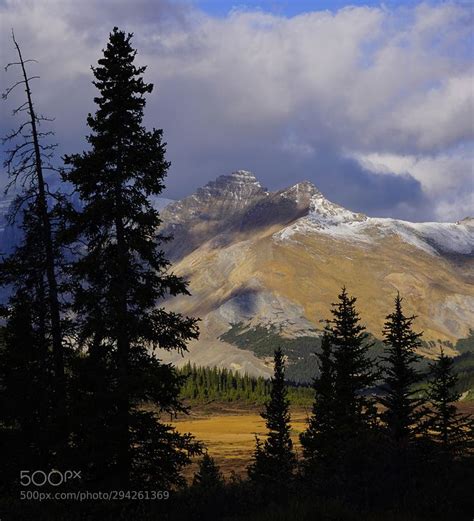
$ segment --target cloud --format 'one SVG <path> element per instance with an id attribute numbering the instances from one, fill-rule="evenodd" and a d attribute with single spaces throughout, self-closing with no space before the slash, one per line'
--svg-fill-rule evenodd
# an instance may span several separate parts
<path id="1" fill-rule="evenodd" d="M 365 170 L 378 174 L 382 177 L 395 175 L 402 176 L 409 175 L 419 183 L 423 191 L 429 199 L 436 202 L 434 218 L 441 220 L 454 220 L 462 216 L 472 215 L 474 204 L 474 164 L 472 158 L 472 151 L 459 146 L 455 151 L 428 156 L 385 154 L 373 153 L 354 157 Z"/>
<path id="2" fill-rule="evenodd" d="M 218 175 L 239 168 L 251 169 L 272 190 L 305 179 L 313 180 L 331 199 L 369 213 L 416 219 L 459 219 L 469 208 L 469 194 L 473 195 L 472 177 L 473 99 L 469 41 L 472 18 L 470 7 L 449 3 L 434 6 L 424 3 L 402 8 L 348 7 L 335 12 L 310 12 L 289 18 L 260 11 L 234 10 L 225 17 L 215 18 L 182 2 L 144 0 L 132 3 L 124 1 L 8 0 L 0 6 L 3 28 L 14 26 L 26 53 L 39 59 L 42 79 L 34 91 L 42 111 L 56 116 L 57 136 L 65 152 L 83 149 L 86 112 L 93 110 L 90 65 L 96 62 L 113 24 L 134 32 L 139 62 L 148 65 L 146 79 L 155 83 L 155 91 L 148 101 L 146 124 L 164 128 L 172 165 L 168 182 L 168 197 L 180 197 Z M 11 49 L 6 31 L 1 31 L 0 48 Z"/>

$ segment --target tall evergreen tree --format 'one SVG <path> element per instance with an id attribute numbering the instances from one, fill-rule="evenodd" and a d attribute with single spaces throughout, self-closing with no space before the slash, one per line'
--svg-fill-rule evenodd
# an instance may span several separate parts
<path id="1" fill-rule="evenodd" d="M 374 363 L 370 360 L 368 352 L 372 345 L 364 328 L 360 323 L 360 319 L 355 307 L 356 299 L 348 295 L 344 287 L 331 311 L 333 318 L 329 321 L 326 331 L 332 348 L 334 380 L 333 387 L 332 412 L 334 435 L 331 444 L 330 472 L 324 473 L 332 493 L 345 497 L 360 498 L 368 498 L 377 458 L 375 449 L 376 445 L 375 439 L 378 432 L 377 412 L 374 399 L 370 395 L 370 390 L 379 375 Z"/>
<path id="2" fill-rule="evenodd" d="M 299 436 L 303 450 L 305 473 L 310 476 L 314 476 L 316 471 L 322 476 L 322 468 L 327 467 L 334 456 L 332 450 L 334 438 L 338 435 L 335 431 L 334 404 L 334 366 L 332 355 L 331 339 L 327 329 L 323 335 L 321 345 L 321 352 L 316 354 L 318 358 L 320 374 L 313 381 L 313 386 L 315 393 L 315 397 L 312 408 L 312 414 L 309 419 L 308 428 Z"/>
<path id="3" fill-rule="evenodd" d="M 130 44 L 132 36 L 114 28 L 98 67 L 93 68 L 98 95 L 94 100 L 98 107 L 95 114 L 86 119 L 91 132 L 87 139 L 91 149 L 81 154 L 66 156 L 65 162 L 69 169 L 64 175 L 65 180 L 74 186 L 82 202 L 82 210 L 70 216 L 69 241 L 85 245 L 71 269 L 77 281 L 74 293 L 74 309 L 79 319 L 80 343 L 87 351 L 91 361 L 93 355 L 107 375 L 111 385 L 100 393 L 104 403 L 95 402 L 94 407 L 100 407 L 109 441 L 107 459 L 118 482 L 124 486 L 134 475 L 144 475 L 145 467 L 164 483 L 176 481 L 182 465 L 186 463 L 184 452 L 198 450 L 193 443 L 159 422 L 153 414 L 140 409 L 139 404 L 145 400 L 153 402 L 159 410 L 173 413 L 182 409 L 178 396 L 181 380 L 171 366 L 161 364 L 149 349 L 156 348 L 184 351 L 188 340 L 197 337 L 196 320 L 167 311 L 157 304 L 167 295 L 188 294 L 185 281 L 172 273 L 160 245 L 166 238 L 156 233 L 161 221 L 158 213 L 153 207 L 151 198 L 161 193 L 169 164 L 165 159 L 165 145 L 162 141 L 162 130 L 147 131 L 142 125 L 145 95 L 152 92 L 153 86 L 144 82 L 142 77 L 146 67 L 135 66 L 136 52 Z"/>
<path id="4" fill-rule="evenodd" d="M 360 319 L 355 307 L 356 298 L 350 297 L 344 286 L 337 302 L 331 311 L 333 318 L 330 322 L 327 331 L 333 348 L 334 364 L 334 407 L 335 427 L 341 440 L 347 440 L 355 438 L 374 422 L 376 412 L 373 400 L 368 393 L 369 389 L 373 386 L 378 376 L 378 370 L 368 356 L 368 352 L 373 344 L 367 341 L 369 337 L 364 328 L 360 323 Z"/>
<path id="5" fill-rule="evenodd" d="M 249 469 L 249 474 L 252 479 L 265 485 L 277 491 L 285 488 L 292 480 L 296 462 L 292 441 L 290 435 L 291 428 L 290 421 L 289 402 L 287 398 L 287 390 L 285 382 L 283 353 L 279 347 L 274 354 L 274 376 L 271 381 L 272 385 L 270 395 L 270 399 L 265 406 L 265 411 L 260 415 L 265 419 L 268 435 L 262 447 L 258 438 L 256 442 L 255 458 Z"/>
<path id="6" fill-rule="evenodd" d="M 432 437 L 438 446 L 443 460 L 451 460 L 459 456 L 471 454 L 474 447 L 474 420 L 472 416 L 459 413 L 455 404 L 461 396 L 456 390 L 457 376 L 453 371 L 453 360 L 441 351 L 440 355 L 430 366 L 430 373 L 431 379 L 429 383 L 428 398 L 432 406 L 432 411 L 428 420 L 428 426 Z"/>
<path id="7" fill-rule="evenodd" d="M 421 333 L 415 333 L 412 328 L 415 316 L 407 317 L 403 313 L 401 296 L 397 293 L 393 312 L 387 315 L 384 330 L 385 355 L 384 380 L 385 394 L 380 397 L 381 404 L 385 407 L 381 415 L 384 429 L 383 444 L 385 448 L 383 455 L 387 476 L 384 482 L 386 494 L 394 498 L 397 503 L 405 501 L 418 477 L 422 467 L 423 457 L 420 441 L 425 439 L 419 435 L 424 431 L 425 399 L 417 397 L 421 390 L 415 386 L 420 382 L 421 376 L 414 365 L 420 360 L 415 351 L 420 345 Z"/>
<path id="8" fill-rule="evenodd" d="M 402 300 L 399 293 L 395 300 L 395 310 L 386 317 L 384 332 L 384 341 L 386 348 L 386 355 L 384 359 L 386 363 L 384 381 L 387 393 L 379 400 L 385 407 L 382 417 L 386 426 L 390 438 L 395 445 L 400 448 L 405 447 L 414 440 L 421 427 L 420 421 L 424 412 L 421 407 L 424 400 L 416 396 L 421 391 L 413 386 L 421 380 L 421 374 L 414 368 L 420 358 L 415 351 L 421 344 L 420 339 L 422 333 L 416 333 L 411 329 L 415 316 L 405 317 L 402 308 Z"/>

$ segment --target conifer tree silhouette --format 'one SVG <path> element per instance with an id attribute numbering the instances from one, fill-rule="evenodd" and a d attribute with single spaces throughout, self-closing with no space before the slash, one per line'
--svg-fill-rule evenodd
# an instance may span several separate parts
<path id="1" fill-rule="evenodd" d="M 269 399 L 261 416 L 265 419 L 268 435 L 262 446 L 257 437 L 253 463 L 249 468 L 249 475 L 254 480 L 277 492 L 286 488 L 293 478 L 296 462 L 292 441 L 290 435 L 291 428 L 290 421 L 289 402 L 287 398 L 287 391 L 284 374 L 284 360 L 282 351 L 279 347 L 274 354 L 274 375 Z"/>
<path id="2" fill-rule="evenodd" d="M 424 422 L 426 411 L 424 398 L 420 397 L 421 391 L 416 385 L 420 382 L 422 376 L 416 368 L 420 358 L 415 351 L 421 344 L 421 333 L 415 333 L 412 328 L 416 316 L 406 317 L 403 312 L 402 305 L 402 299 L 398 293 L 395 299 L 393 312 L 387 315 L 384 330 L 385 357 L 384 380 L 385 394 L 380 397 L 380 402 L 384 407 L 381 417 L 384 425 L 387 448 L 385 456 L 390 470 L 387 480 L 398 500 L 402 499 L 410 489 L 415 473 L 420 466 L 417 448 L 421 439 L 420 435 L 425 431 Z"/>
<path id="3" fill-rule="evenodd" d="M 170 365 L 162 364 L 150 351 L 155 348 L 184 351 L 188 340 L 198 336 L 196 320 L 165 310 L 159 303 L 164 297 L 188 293 L 185 281 L 172 273 L 160 245 L 169 238 L 156 233 L 161 221 L 150 198 L 161 193 L 169 164 L 165 159 L 165 144 L 162 140 L 162 130 L 147 131 L 142 124 L 145 96 L 152 92 L 153 85 L 144 82 L 143 77 L 146 67 L 135 65 L 136 52 L 130 44 L 132 35 L 114 28 L 102 57 L 93 71 L 98 94 L 94 99 L 98 110 L 86 119 L 91 132 L 87 139 L 90 147 L 86 152 L 64 157 L 68 170 L 64 172 L 64 179 L 73 185 L 82 203 L 82 209 L 69 215 L 70 225 L 66 236 L 69 243 L 84 245 L 71 269 L 76 281 L 73 310 L 78 316 L 79 343 L 90 354 L 86 363 L 98 362 L 97 378 L 89 379 L 90 388 L 83 391 L 85 408 L 91 406 L 95 416 L 101 418 L 107 435 L 106 453 L 100 457 L 107 460 L 106 480 L 125 486 L 131 480 L 153 480 L 163 484 L 180 482 L 179 469 L 188 462 L 188 455 L 200 450 L 190 436 L 181 436 L 169 426 L 160 423 L 154 413 L 139 407 L 144 400 L 154 403 L 158 411 L 174 414 L 183 408 L 178 396 L 182 381 Z M 80 426 L 79 443 L 95 443 L 87 438 L 94 433 L 83 421 Z M 100 375 L 105 375 L 105 388 L 94 390 Z M 105 464 L 91 461 L 91 468 Z"/>
<path id="4" fill-rule="evenodd" d="M 214 459 L 206 451 L 200 461 L 198 469 L 193 478 L 193 486 L 204 491 L 205 494 L 216 490 L 222 487 L 224 480 L 223 476 Z"/>
<path id="5" fill-rule="evenodd" d="M 427 423 L 431 436 L 439 448 L 442 460 L 446 462 L 461 456 L 471 455 L 474 448 L 474 418 L 470 415 L 459 413 L 455 404 L 460 399 L 460 394 L 455 388 L 458 378 L 453 371 L 453 360 L 442 351 L 434 362 L 430 364 L 430 378 L 428 396 L 432 409 Z"/>
<path id="6" fill-rule="evenodd" d="M 377 411 L 374 399 L 371 395 L 371 389 L 377 380 L 379 373 L 375 363 L 369 357 L 369 350 L 373 344 L 369 342 L 365 327 L 361 325 L 359 315 L 355 308 L 356 298 L 350 297 L 344 287 L 331 311 L 333 317 L 328 323 L 326 330 L 332 349 L 333 362 L 332 367 L 334 374 L 332 409 L 333 428 L 335 433 L 331 445 L 331 482 L 335 493 L 345 496 L 367 496 L 370 486 L 370 475 L 375 465 L 374 437 L 378 430 Z"/>
<path id="7" fill-rule="evenodd" d="M 377 369 L 368 356 L 368 351 L 373 344 L 369 342 L 365 327 L 360 324 L 360 319 L 355 307 L 356 298 L 349 296 L 344 287 L 331 311 L 333 318 L 330 322 L 327 330 L 333 350 L 334 364 L 334 414 L 338 436 L 342 439 L 350 440 L 355 438 L 363 432 L 375 419 L 374 399 L 366 392 L 374 385 L 378 375 Z"/>
<path id="8" fill-rule="evenodd" d="M 318 355 L 320 375 L 313 380 L 313 386 L 315 393 L 315 397 L 312 408 L 312 413 L 309 420 L 307 429 L 299 436 L 303 449 L 304 462 L 303 466 L 306 477 L 313 479 L 315 475 L 319 475 L 320 479 L 324 479 L 324 472 L 329 470 L 330 464 L 334 456 L 332 449 L 334 440 L 337 435 L 335 431 L 334 404 L 334 363 L 332 357 L 331 337 L 328 330 L 324 331 L 321 344 L 321 351 Z"/>
<path id="9" fill-rule="evenodd" d="M 386 317 L 384 332 L 384 343 L 386 347 L 386 355 L 384 359 L 386 363 L 384 381 L 386 388 L 386 394 L 380 398 L 380 402 L 386 407 L 382 415 L 390 438 L 394 444 L 401 448 L 415 441 L 420 428 L 420 422 L 424 412 L 421 407 L 424 402 L 423 398 L 417 397 L 421 391 L 414 386 L 421 380 L 422 375 L 416 370 L 415 365 L 421 359 L 415 352 L 421 344 L 420 339 L 423 333 L 416 333 L 411 329 L 416 316 L 406 317 L 403 312 L 401 298 L 399 293 L 395 299 L 395 310 Z"/>

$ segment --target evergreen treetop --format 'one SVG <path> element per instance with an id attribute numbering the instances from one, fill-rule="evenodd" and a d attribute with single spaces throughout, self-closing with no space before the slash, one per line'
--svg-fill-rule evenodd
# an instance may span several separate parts
<path id="1" fill-rule="evenodd" d="M 474 447 L 474 420 L 472 416 L 459 413 L 455 404 L 461 396 L 456 390 L 457 376 L 453 371 L 453 360 L 442 351 L 436 360 L 430 364 L 430 371 L 431 379 L 429 383 L 428 398 L 432 406 L 428 421 L 428 427 L 431 432 L 431 436 L 440 447 L 443 457 L 451 459 L 458 456 L 472 454 Z"/>
<path id="2" fill-rule="evenodd" d="M 336 419 L 339 435 L 353 437 L 373 420 L 375 413 L 373 401 L 367 393 L 375 383 L 378 377 L 378 372 L 374 364 L 368 356 L 368 350 L 374 345 L 367 341 L 368 335 L 365 331 L 365 327 L 361 325 L 359 315 L 355 308 L 356 298 L 350 297 L 344 287 L 338 298 L 338 302 L 332 305 L 331 312 L 333 316 L 326 329 L 333 349 L 334 365 L 334 415 Z"/>
<path id="3" fill-rule="evenodd" d="M 222 486 L 224 482 L 224 479 L 222 474 L 214 459 L 206 451 L 199 463 L 199 467 L 193 478 L 193 486 L 203 489 L 209 492 Z"/>
<path id="4" fill-rule="evenodd" d="M 144 95 L 152 91 L 152 85 L 144 82 L 142 76 L 146 68 L 134 65 L 136 54 L 130 43 L 132 36 L 114 28 L 98 67 L 93 69 L 100 95 L 95 98 L 98 108 L 95 115 L 89 115 L 87 121 L 92 132 L 87 138 L 91 146 L 89 151 L 65 157 L 65 163 L 72 168 L 64 174 L 64 178 L 73 184 L 82 202 L 82 210 L 72 216 L 69 239 L 87 242 L 87 252 L 73 265 L 77 276 L 85 282 L 76 289 L 75 309 L 84 317 L 82 333 L 89 337 L 99 323 L 104 337 L 123 338 L 128 342 L 144 342 L 167 349 L 185 349 L 187 339 L 197 337 L 195 322 L 155 307 L 158 301 L 167 295 L 187 294 L 186 284 L 183 280 L 169 272 L 169 264 L 159 246 L 166 239 L 156 232 L 161 221 L 158 213 L 153 207 L 150 197 L 161 193 L 169 164 L 165 159 L 165 145 L 162 141 L 162 130 L 147 131 L 142 125 L 143 111 L 145 104 Z"/>
<path id="5" fill-rule="evenodd" d="M 272 486 L 276 489 L 280 490 L 288 486 L 293 477 L 296 461 L 290 434 L 291 429 L 290 420 L 289 402 L 287 398 L 287 390 L 284 375 L 284 355 L 279 347 L 274 354 L 274 375 L 271 381 L 270 397 L 261 416 L 265 419 L 268 435 L 262 446 L 256 437 L 256 446 L 253 462 L 249 469 L 249 474 L 251 478 L 265 486 Z"/>
<path id="6" fill-rule="evenodd" d="M 415 351 L 421 344 L 420 339 L 423 333 L 415 333 L 412 328 L 415 316 L 406 317 L 403 312 L 402 305 L 402 299 L 398 293 L 395 299 L 395 310 L 387 316 L 384 329 L 384 341 L 387 353 L 384 359 L 386 363 L 384 383 L 386 387 L 386 394 L 379 399 L 385 407 L 382 417 L 386 425 L 391 438 L 396 443 L 404 443 L 415 440 L 415 436 L 419 431 L 421 418 L 424 413 L 421 407 L 424 400 L 415 396 L 421 391 L 413 386 L 421 380 L 421 374 L 417 371 L 416 366 L 420 359 Z"/>
<path id="7" fill-rule="evenodd" d="M 320 375 L 313 380 L 313 386 L 315 393 L 312 409 L 312 413 L 309 419 L 308 427 L 300 436 L 301 443 L 303 448 L 303 455 L 310 472 L 314 472 L 314 467 L 328 462 L 331 458 L 331 447 L 335 436 L 334 407 L 334 363 L 332 357 L 332 353 L 331 338 L 326 329 L 323 334 L 321 345 L 321 352 L 316 354 L 319 361 Z"/>

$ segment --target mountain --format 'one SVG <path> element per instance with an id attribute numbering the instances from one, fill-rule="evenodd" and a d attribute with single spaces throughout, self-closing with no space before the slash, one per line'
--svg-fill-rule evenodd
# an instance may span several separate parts
<path id="1" fill-rule="evenodd" d="M 154 197 L 152 200 L 153 207 L 158 211 L 162 211 L 165 207 L 174 202 L 175 201 L 167 198 L 159 197 Z"/>
<path id="2" fill-rule="evenodd" d="M 172 260 L 174 271 L 189 280 L 191 296 L 171 299 L 165 303 L 171 309 L 201 318 L 199 340 L 190 344 L 189 352 L 181 356 L 164 352 L 159 356 L 180 365 L 189 360 L 199 365 L 227 367 L 254 375 L 271 375 L 270 362 L 274 347 L 281 344 L 289 359 L 288 373 L 294 380 L 309 380 L 315 369 L 314 351 L 318 347 L 322 321 L 329 317 L 329 308 L 344 284 L 358 299 L 358 307 L 363 321 L 372 335 L 380 340 L 385 315 L 391 311 L 393 299 L 398 290 L 402 294 L 407 312 L 417 314 L 416 327 L 424 332 L 425 343 L 421 353 L 431 358 L 441 344 L 452 355 L 458 339 L 466 338 L 474 327 L 474 219 L 470 217 L 456 223 L 417 223 L 385 218 L 375 218 L 351 211 L 329 201 L 312 183 L 305 181 L 283 190 L 272 192 L 263 187 L 252 173 L 242 170 L 220 177 L 180 201 L 157 198 L 153 201 L 163 220 L 159 233 L 174 235 L 174 240 L 165 244 L 166 255 Z M 19 229 L 6 225 L 5 216 L 10 200 L 0 203 L 0 251 L 7 252 L 20 240 Z"/>
<path id="3" fill-rule="evenodd" d="M 329 308 L 344 284 L 358 299 L 358 307 L 363 321 L 372 335 L 380 339 L 385 315 L 391 311 L 394 296 L 398 290 L 403 295 L 406 312 L 418 315 L 416 327 L 424 332 L 425 343 L 421 354 L 432 357 L 441 343 L 449 353 L 456 341 L 468 335 L 474 321 L 474 219 L 468 218 L 456 223 L 412 223 L 396 219 L 376 218 L 353 212 L 331 202 L 310 182 L 304 181 L 284 190 L 271 192 L 263 187 L 252 173 L 241 170 L 212 181 L 192 195 L 165 207 L 162 212 L 163 224 L 159 232 L 173 234 L 175 239 L 166 246 L 174 271 L 188 279 L 191 296 L 173 299 L 166 304 L 171 308 L 201 318 L 201 336 L 182 359 L 167 353 L 159 353 L 164 359 L 180 364 L 190 360 L 200 365 L 224 366 L 258 375 L 270 373 L 268 362 L 276 342 L 284 345 L 290 357 L 290 373 L 300 380 L 306 368 L 314 365 L 314 351 L 324 319 L 329 318 Z"/>

